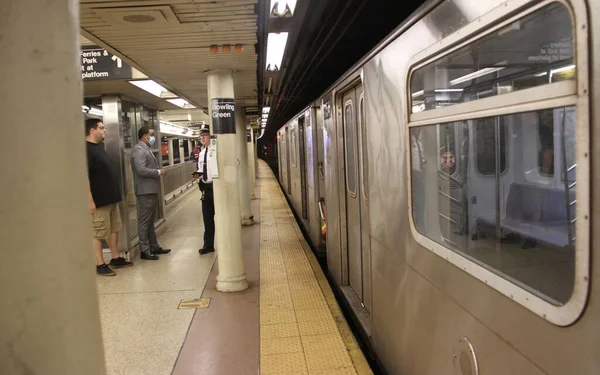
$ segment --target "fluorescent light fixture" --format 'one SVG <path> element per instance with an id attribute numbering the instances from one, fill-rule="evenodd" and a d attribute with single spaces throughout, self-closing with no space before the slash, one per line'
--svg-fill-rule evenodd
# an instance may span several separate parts
<path id="1" fill-rule="evenodd" d="M 89 111 L 88 113 L 92 115 L 101 116 L 103 116 L 103 111 L 99 109 L 92 107 Z"/>
<path id="2" fill-rule="evenodd" d="M 170 122 L 164 121 L 159 121 L 161 135 L 168 135 L 182 138 L 180 137 L 194 138 L 194 130 L 189 128 L 177 125 Z"/>
<path id="3" fill-rule="evenodd" d="M 175 98 L 177 99 L 167 99 L 167 101 L 181 108 L 189 109 L 193 109 L 196 108 L 196 107 L 190 104 L 184 99 L 180 98 Z"/>
<path id="4" fill-rule="evenodd" d="M 292 17 L 296 6 L 297 0 L 270 0 L 271 7 L 270 7 L 271 11 L 270 13 L 271 17 Z"/>
<path id="5" fill-rule="evenodd" d="M 500 71 L 501 70 L 505 68 L 506 67 L 491 67 L 489 68 L 485 68 L 477 71 L 458 78 L 450 81 L 450 85 L 454 85 L 474 79 L 485 75 Z M 502 62 L 497 64 L 498 65 L 502 64 L 506 64 L 506 60 Z"/>
<path id="6" fill-rule="evenodd" d="M 288 37 L 288 32 L 283 32 L 281 33 L 268 33 L 267 51 L 266 66 L 266 70 L 271 71 L 279 71 L 281 67 L 282 60 L 284 55 L 286 45 Z"/>
<path id="7" fill-rule="evenodd" d="M 269 115 L 267 114 L 263 114 L 262 117 L 263 121 L 264 120 L 268 119 Z"/>
<path id="8" fill-rule="evenodd" d="M 549 74 L 546 72 L 542 72 L 544 73 L 536 74 L 535 77 L 541 77 L 546 76 Z"/>
<path id="9" fill-rule="evenodd" d="M 419 90 L 421 91 L 418 91 L 414 93 L 412 93 L 412 98 L 414 98 L 424 95 L 424 90 Z"/>
<path id="10" fill-rule="evenodd" d="M 270 107 L 264 107 L 262 111 L 264 115 L 265 114 L 269 114 L 270 112 Z"/>
<path id="11" fill-rule="evenodd" d="M 152 80 L 136 80 L 134 81 L 130 81 L 128 82 L 160 98 L 162 97 L 163 93 L 169 93 L 168 90 Z"/>
<path id="12" fill-rule="evenodd" d="M 452 92 L 461 92 L 464 90 L 462 89 L 435 89 L 435 92 L 439 93 Z"/>
<path id="13" fill-rule="evenodd" d="M 100 109 L 94 107 L 82 106 L 82 111 L 83 113 L 87 113 L 91 115 L 99 116 L 103 116 L 103 111 Z"/>

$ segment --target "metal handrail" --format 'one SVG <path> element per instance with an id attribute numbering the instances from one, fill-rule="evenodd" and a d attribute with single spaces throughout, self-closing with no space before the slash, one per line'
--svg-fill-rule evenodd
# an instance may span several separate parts
<path id="1" fill-rule="evenodd" d="M 566 140 L 566 106 L 563 110 L 562 125 L 561 123 L 562 131 L 561 143 L 562 151 L 562 164 L 564 176 L 565 195 L 567 222 L 568 243 L 571 245 L 573 244 L 575 238 L 573 232 L 572 224 L 575 222 L 576 218 L 571 219 L 571 207 L 577 200 L 575 199 L 572 203 L 570 200 L 570 194 L 571 188 L 575 186 L 577 183 L 570 184 L 569 182 L 568 173 L 576 167 L 576 163 L 573 167 L 567 167 Z"/>

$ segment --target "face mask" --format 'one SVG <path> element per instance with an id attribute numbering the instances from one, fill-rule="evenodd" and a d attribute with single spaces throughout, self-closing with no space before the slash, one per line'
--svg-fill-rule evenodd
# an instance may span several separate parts
<path id="1" fill-rule="evenodd" d="M 152 146 L 153 146 L 155 142 L 155 138 L 154 136 L 150 136 L 149 140 L 149 144 Z"/>

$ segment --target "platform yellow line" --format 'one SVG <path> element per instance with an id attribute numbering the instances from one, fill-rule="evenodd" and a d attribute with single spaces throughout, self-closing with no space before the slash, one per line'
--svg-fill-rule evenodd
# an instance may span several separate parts
<path id="1" fill-rule="evenodd" d="M 355 374 L 366 375 L 372 372 L 346 321 L 323 272 L 301 232 L 272 172 L 262 160 L 259 165 L 259 176 L 257 183 L 260 189 L 260 308 L 261 374 L 299 374 L 318 375 Z"/>

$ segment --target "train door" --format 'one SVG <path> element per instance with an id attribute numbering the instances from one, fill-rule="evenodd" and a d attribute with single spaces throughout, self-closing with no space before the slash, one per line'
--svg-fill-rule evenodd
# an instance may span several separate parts
<path id="1" fill-rule="evenodd" d="M 342 98 L 342 123 L 344 134 L 344 147 L 345 153 L 344 157 L 345 167 L 346 220 L 348 271 L 348 283 L 365 308 L 365 291 L 370 291 L 369 282 L 364 280 L 370 277 L 369 273 L 365 274 L 364 270 L 371 267 L 364 260 L 370 260 L 368 256 L 368 247 L 363 246 L 363 236 L 366 243 L 370 238 L 363 233 L 362 225 L 367 214 L 365 195 L 361 191 L 361 174 L 362 168 L 360 164 L 363 160 L 359 155 L 359 140 L 362 122 L 359 105 L 363 92 L 362 85 L 357 87 L 345 93 Z"/>
<path id="2" fill-rule="evenodd" d="M 291 158 L 290 158 L 292 150 L 293 145 L 291 141 L 291 134 L 289 126 L 288 127 L 287 125 L 284 139 L 285 143 L 286 155 L 287 162 L 286 171 L 287 180 L 286 181 L 286 187 L 289 195 L 290 193 L 291 195 Z"/>
<path id="3" fill-rule="evenodd" d="M 305 121 L 305 117 L 303 116 L 299 118 L 298 123 L 299 141 L 298 139 L 299 157 L 299 162 L 301 185 L 302 219 L 308 219 L 308 202 L 307 171 L 306 148 Z"/>
<path id="4" fill-rule="evenodd" d="M 368 170 L 367 147 L 367 128 L 365 112 L 364 93 L 361 86 L 359 93 L 357 90 L 358 110 L 357 116 L 359 133 L 359 156 L 360 154 L 359 162 L 360 166 L 359 171 L 361 185 L 360 189 L 361 234 L 362 254 L 363 292 L 362 303 L 371 312 L 371 262 L 370 239 L 370 228 L 368 196 Z"/>
<path id="5" fill-rule="evenodd" d="M 279 164 L 279 175 L 280 173 L 279 179 L 284 189 L 285 189 L 286 177 L 287 179 L 286 170 L 286 163 L 287 161 L 286 156 L 285 143 L 284 134 L 284 130 L 280 130 L 278 133 L 278 145 L 279 151 L 278 149 L 279 157 L 278 156 Z"/>

